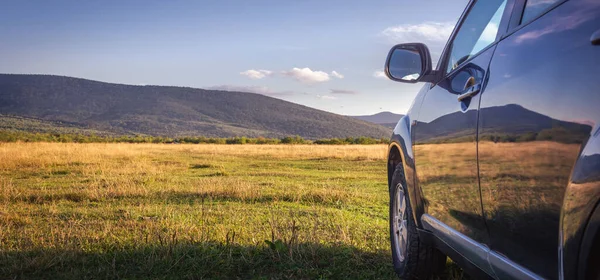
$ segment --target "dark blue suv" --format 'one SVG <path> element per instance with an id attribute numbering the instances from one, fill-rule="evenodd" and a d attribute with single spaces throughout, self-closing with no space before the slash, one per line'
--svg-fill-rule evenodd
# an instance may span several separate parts
<path id="1" fill-rule="evenodd" d="M 392 80 L 408 83 L 424 82 L 408 113 L 399 121 L 394 130 L 388 156 L 388 177 L 390 196 L 390 231 L 394 268 L 402 279 L 428 279 L 444 267 L 447 255 L 475 278 L 514 279 L 600 279 L 600 73 L 600 0 L 478 0 L 469 3 L 444 49 L 434 70 L 428 47 L 420 43 L 399 44 L 390 51 L 386 64 L 386 74 Z"/>

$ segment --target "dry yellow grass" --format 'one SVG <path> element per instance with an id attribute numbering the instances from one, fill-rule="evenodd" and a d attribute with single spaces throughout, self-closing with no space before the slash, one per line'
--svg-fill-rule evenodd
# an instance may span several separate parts
<path id="1" fill-rule="evenodd" d="M 192 278 L 207 277 L 226 278 L 240 275 L 279 278 L 290 277 L 393 278 L 389 260 L 387 217 L 388 197 L 386 181 L 386 147 L 382 145 L 327 146 L 323 145 L 209 145 L 13 143 L 0 144 L 0 274 L 21 277 L 96 278 L 134 277 Z M 561 190 L 578 146 L 550 142 L 500 143 L 481 142 L 479 155 L 484 204 L 490 214 L 507 206 L 506 202 L 517 202 L 516 214 L 555 207 L 562 200 Z M 471 203 L 473 214 L 480 210 L 476 184 L 465 190 L 465 182 L 475 182 L 475 144 L 419 145 L 415 147 L 420 182 L 428 186 L 423 192 L 432 203 L 429 210 L 449 219 L 452 209 L 463 209 Z M 537 186 L 556 190 L 536 194 Z M 530 186 L 528 195 L 522 195 L 522 186 Z"/>
<path id="2" fill-rule="evenodd" d="M 136 144 L 81 144 L 33 143 L 0 143 L 0 171 L 7 173 L 19 173 L 60 172 L 59 168 L 68 169 L 68 173 L 77 173 L 89 180 L 86 186 L 77 191 L 78 195 L 93 199 L 124 196 L 146 195 L 149 191 L 142 182 L 151 181 L 166 181 L 163 192 L 179 188 L 182 182 L 172 175 L 179 170 L 188 168 L 188 164 L 177 159 L 171 160 L 175 155 L 201 156 L 204 162 L 209 162 L 208 166 L 223 170 L 225 165 L 238 162 L 242 159 L 253 158 L 300 160 L 308 159 L 375 160 L 384 160 L 386 149 L 385 145 L 351 146 L 280 145 L 176 145 Z M 256 188 L 235 178 L 206 178 L 198 179 L 203 187 L 204 193 L 208 195 L 217 194 L 245 198 L 251 198 L 260 195 Z M 18 194 L 9 178 L 0 178 L 4 193 Z M 325 192 L 336 197 L 336 189 L 331 190 L 315 189 L 311 187 L 308 196 L 323 197 Z M 286 175 L 281 170 L 263 169 L 258 175 Z M 308 191 L 301 187 L 288 196 L 301 196 Z"/>
<path id="3" fill-rule="evenodd" d="M 387 229 L 387 191 L 385 173 L 385 145 L 358 146 L 276 145 L 197 145 L 119 144 L 9 143 L 0 145 L 0 274 L 21 277 L 95 278 L 99 277 L 182 278 L 250 276 L 279 278 L 296 276 L 301 278 L 332 277 L 388 278 L 393 275 L 390 268 Z"/>
<path id="4" fill-rule="evenodd" d="M 143 166 L 145 162 L 139 162 L 139 157 L 150 154 L 162 155 L 175 152 L 196 153 L 218 157 L 251 156 L 267 156 L 276 159 L 305 159 L 320 158 L 381 160 L 386 158 L 387 147 L 383 145 L 346 145 L 338 146 L 316 145 L 224 145 L 212 144 L 190 145 L 170 145 L 109 143 L 85 144 L 69 143 L 65 144 L 49 143 L 0 143 L 0 169 L 6 169 L 24 167 L 38 167 L 42 168 L 52 164 L 68 162 L 84 162 L 101 161 L 104 157 L 120 158 L 124 160 L 135 158 L 139 165 Z"/>

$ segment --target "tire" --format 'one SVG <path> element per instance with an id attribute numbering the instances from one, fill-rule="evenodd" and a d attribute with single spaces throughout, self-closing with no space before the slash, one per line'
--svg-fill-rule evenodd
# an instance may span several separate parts
<path id="1" fill-rule="evenodd" d="M 413 218 L 412 208 L 409 202 L 408 193 L 406 187 L 403 166 L 401 163 L 396 166 L 392 179 L 392 183 L 390 187 L 389 219 L 390 231 L 390 239 L 394 269 L 397 275 L 402 279 L 430 279 L 437 274 L 444 270 L 446 261 L 446 256 L 438 250 L 421 242 L 418 235 L 417 227 Z M 399 209 L 405 209 L 401 213 Z"/>

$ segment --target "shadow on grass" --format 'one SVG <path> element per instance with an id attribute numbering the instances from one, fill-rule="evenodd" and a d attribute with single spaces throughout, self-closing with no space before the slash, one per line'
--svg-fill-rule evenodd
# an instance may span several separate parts
<path id="1" fill-rule="evenodd" d="M 340 245 L 327 245 L 304 243 L 290 246 L 244 245 L 197 242 L 187 242 L 162 245 L 132 246 L 132 248 L 115 249 L 107 245 L 105 249 L 88 252 L 78 249 L 39 249 L 28 251 L 12 251 L 0 253 L 0 275 L 9 279 L 112 279 L 120 278 L 137 279 L 253 279 L 257 278 L 280 279 L 308 279 L 325 278 L 348 279 L 395 279 L 388 251 L 366 252 L 352 246 Z"/>
<path id="2" fill-rule="evenodd" d="M 204 169 L 214 167 L 210 164 L 192 164 L 190 167 L 190 169 Z"/>
<path id="3" fill-rule="evenodd" d="M 328 194 L 311 193 L 297 194 L 292 193 L 274 194 L 265 194 L 261 195 L 255 194 L 240 194 L 225 192 L 205 192 L 183 191 L 167 191 L 156 195 L 153 199 L 158 200 L 164 200 L 170 203 L 199 203 L 208 202 L 231 201 L 249 203 L 268 203 L 276 201 L 285 202 L 293 202 L 326 205 L 336 205 L 342 202 L 347 202 L 348 198 L 341 194 L 334 193 Z"/>
<path id="4" fill-rule="evenodd" d="M 9 198 L 12 201 L 17 202 L 18 201 L 33 204 L 45 204 L 54 203 L 60 201 L 67 201 L 79 203 L 84 202 L 95 202 L 115 200 L 139 200 L 148 199 L 155 201 L 167 202 L 173 204 L 198 204 L 212 202 L 233 202 L 256 203 L 268 203 L 276 201 L 305 203 L 309 204 L 332 205 L 338 205 L 341 203 L 346 203 L 352 198 L 343 193 L 309 193 L 297 194 L 293 193 L 271 194 L 243 193 L 238 193 L 231 191 L 175 191 L 171 190 L 146 194 L 112 194 L 101 197 L 97 197 L 81 192 L 49 193 L 22 195 Z"/>

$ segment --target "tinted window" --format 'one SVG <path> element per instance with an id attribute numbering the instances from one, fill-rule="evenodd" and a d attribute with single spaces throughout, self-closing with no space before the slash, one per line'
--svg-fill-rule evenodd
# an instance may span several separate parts
<path id="1" fill-rule="evenodd" d="M 472 56 L 488 46 L 495 41 L 502 15 L 507 1 L 497 0 L 487 0 L 483 1 L 477 1 L 468 13 L 452 43 L 450 55 L 448 58 L 447 72 L 450 72 Z"/>
<path id="2" fill-rule="evenodd" d="M 561 0 L 528 0 L 524 9 L 523 16 L 521 21 L 522 23 L 526 22 L 539 15 L 545 11 L 551 6 Z"/>

